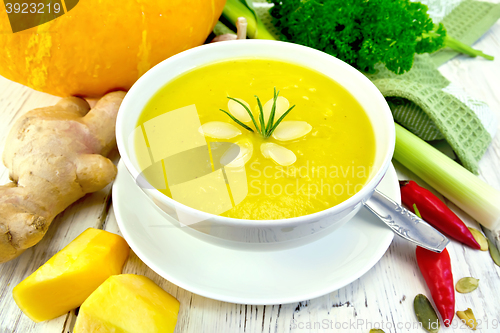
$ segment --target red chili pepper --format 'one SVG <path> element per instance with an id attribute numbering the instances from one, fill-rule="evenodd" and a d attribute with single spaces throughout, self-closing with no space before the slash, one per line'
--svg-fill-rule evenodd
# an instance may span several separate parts
<path id="1" fill-rule="evenodd" d="M 406 182 L 400 182 L 402 202 L 414 213 L 413 205 L 415 204 L 421 215 L 424 220 L 444 234 L 473 248 L 479 250 L 480 246 L 470 231 L 460 218 L 444 203 L 430 191 L 424 188 L 419 186 L 416 182 L 412 181 Z"/>
<path id="2" fill-rule="evenodd" d="M 416 253 L 417 262 L 421 272 L 431 293 L 432 299 L 433 299 L 446 327 L 450 326 L 455 313 L 455 294 L 453 278 L 449 254 L 446 248 L 440 253 L 436 253 L 417 246 Z"/>

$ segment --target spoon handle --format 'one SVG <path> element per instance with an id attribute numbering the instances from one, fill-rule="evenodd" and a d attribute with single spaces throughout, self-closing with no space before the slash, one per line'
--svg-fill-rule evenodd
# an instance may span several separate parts
<path id="1" fill-rule="evenodd" d="M 364 202 L 365 207 L 379 218 L 385 223 L 399 236 L 419 246 L 438 253 L 442 252 L 450 241 L 445 236 L 407 209 L 403 207 L 377 190 L 376 189 L 371 198 Z"/>

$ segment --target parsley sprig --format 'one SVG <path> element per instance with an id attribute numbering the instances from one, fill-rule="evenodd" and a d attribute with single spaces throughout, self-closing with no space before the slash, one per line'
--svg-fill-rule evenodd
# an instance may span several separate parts
<path id="1" fill-rule="evenodd" d="M 415 54 L 432 53 L 447 46 L 457 52 L 468 54 L 473 57 L 478 56 L 493 60 L 492 56 L 487 55 L 449 36 L 442 23 L 435 24 L 427 12 L 428 6 L 417 1 L 403 0 L 394 1 L 382 0 L 326 0 L 316 1 L 294 0 L 267 0 L 273 4 L 270 10 L 274 25 L 281 33 L 281 40 L 311 47 L 325 52 L 365 72 L 375 73 L 377 64 L 382 63 L 391 71 L 397 74 L 401 74 L 410 70 L 414 62 Z M 240 0 L 228 0 L 227 7 Z"/>
<path id="2" fill-rule="evenodd" d="M 249 115 L 252 121 L 257 132 L 265 138 L 269 138 L 277 127 L 288 114 L 295 106 L 295 105 L 292 106 L 275 122 L 276 105 L 279 93 L 274 87 L 274 92 L 273 103 L 270 114 L 267 124 L 265 122 L 264 117 L 264 113 L 262 105 L 259 97 L 255 95 L 259 108 L 259 112 L 258 123 L 253 114 L 249 108 L 245 104 L 238 100 L 234 98 L 228 96 L 227 98 L 232 100 L 238 103 L 243 106 L 246 111 Z M 252 128 L 248 126 L 236 118 L 228 112 L 222 109 L 219 110 L 226 114 L 235 122 L 242 127 L 251 132 L 255 132 Z"/>

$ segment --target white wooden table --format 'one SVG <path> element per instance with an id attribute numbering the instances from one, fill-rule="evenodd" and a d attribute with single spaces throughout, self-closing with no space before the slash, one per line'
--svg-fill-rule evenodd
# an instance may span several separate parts
<path id="1" fill-rule="evenodd" d="M 371 325 L 383 325 L 384 332 L 425 332 L 415 326 L 416 320 L 413 310 L 413 299 L 419 292 L 431 297 L 416 264 L 413 245 L 396 237 L 387 252 L 373 268 L 358 280 L 341 289 L 319 298 L 291 304 L 255 306 L 226 303 L 205 298 L 181 289 L 157 275 L 132 252 L 123 272 L 147 275 L 181 302 L 176 332 L 186 333 L 215 332 L 219 333 L 262 332 L 368 332 Z M 101 228 L 119 234 L 110 199 L 111 186 L 103 190 L 85 197 L 74 204 L 56 218 L 45 237 L 38 245 L 28 250 L 15 260 L 0 265 L 0 333 L 23 333 L 34 332 L 71 333 L 76 318 L 74 311 L 51 321 L 36 324 L 26 317 L 18 308 L 12 298 L 12 288 L 88 227 Z M 476 332 L 500 332 L 500 268 L 494 265 L 488 252 L 474 251 L 453 241 L 448 247 L 451 257 L 455 281 L 462 277 L 472 276 L 481 280 L 479 289 L 467 295 L 456 294 L 456 310 L 462 310 L 471 307 L 482 324 Z M 494 62 L 464 57 L 459 57 L 442 66 L 441 71 L 449 80 L 462 87 L 471 95 L 486 102 L 500 116 L 500 21 L 474 46 L 497 58 Z M 15 120 L 22 114 L 34 108 L 55 104 L 59 98 L 35 91 L 0 77 L 0 154 L 3 148 L 8 131 Z M 480 164 L 481 177 L 500 190 L 500 138 L 498 134 Z M 449 205 L 471 226 L 479 228 L 476 222 L 451 204 Z M 0 180 L 2 184 L 8 182 L 8 172 L 2 164 L 0 168 Z M 456 328 L 442 328 L 440 332 L 464 332 L 469 329 L 460 325 Z M 404 177 L 404 169 L 396 165 L 400 176 Z"/>

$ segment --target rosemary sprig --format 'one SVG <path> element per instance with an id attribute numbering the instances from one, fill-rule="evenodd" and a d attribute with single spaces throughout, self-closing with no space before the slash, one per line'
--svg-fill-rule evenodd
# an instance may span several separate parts
<path id="1" fill-rule="evenodd" d="M 269 138 L 277 127 L 295 106 L 296 105 L 291 106 L 276 122 L 274 122 L 276 110 L 277 99 L 279 95 L 279 90 L 278 93 L 274 87 L 274 92 L 273 103 L 267 124 L 265 123 L 263 107 L 260 100 L 258 96 L 256 96 L 257 102 L 259 108 L 259 112 L 258 123 L 253 114 L 249 108 L 245 104 L 238 100 L 234 98 L 228 96 L 227 98 L 232 100 L 238 103 L 243 106 L 246 111 L 249 115 L 257 132 L 265 138 Z M 228 112 L 222 109 L 219 109 L 229 116 L 232 120 L 245 129 L 254 132 L 254 130 L 236 118 Z"/>
<path id="2" fill-rule="evenodd" d="M 228 96 L 227 98 L 232 100 L 242 105 L 249 115 L 250 116 L 253 123 L 258 132 L 260 133 L 259 131 L 259 127 L 258 127 L 254 117 L 252 113 L 245 104 L 238 100 L 234 98 Z M 220 110 L 222 111 L 229 115 L 229 113 L 221 109 Z M 235 117 L 230 116 L 233 120 L 237 118 L 233 118 Z M 253 133 L 253 130 L 252 131 Z"/>
<path id="3" fill-rule="evenodd" d="M 288 114 L 295 106 L 294 104 L 293 106 L 288 109 L 278 120 L 273 126 L 270 130 L 269 133 L 267 137 L 271 135 L 279 124 Z"/>
<path id="4" fill-rule="evenodd" d="M 259 108 L 259 112 L 260 130 L 260 134 L 264 136 L 265 132 L 265 125 L 263 109 L 262 105 L 259 98 L 255 95 Z"/>
<path id="5" fill-rule="evenodd" d="M 252 132 L 254 132 L 253 129 L 252 129 L 240 121 L 229 113 L 222 109 L 219 110 L 221 111 L 228 115 L 231 119 L 244 128 Z"/>
<path id="6" fill-rule="evenodd" d="M 272 106 L 268 122 L 266 129 L 266 133 L 273 127 L 271 126 L 274 121 L 275 114 L 276 108 L 276 102 L 273 102 L 273 106 Z M 274 101 L 277 101 L 277 99 L 279 92 L 277 94 L 276 89 L 276 87 L 274 87 L 274 91 L 273 98 Z"/>

